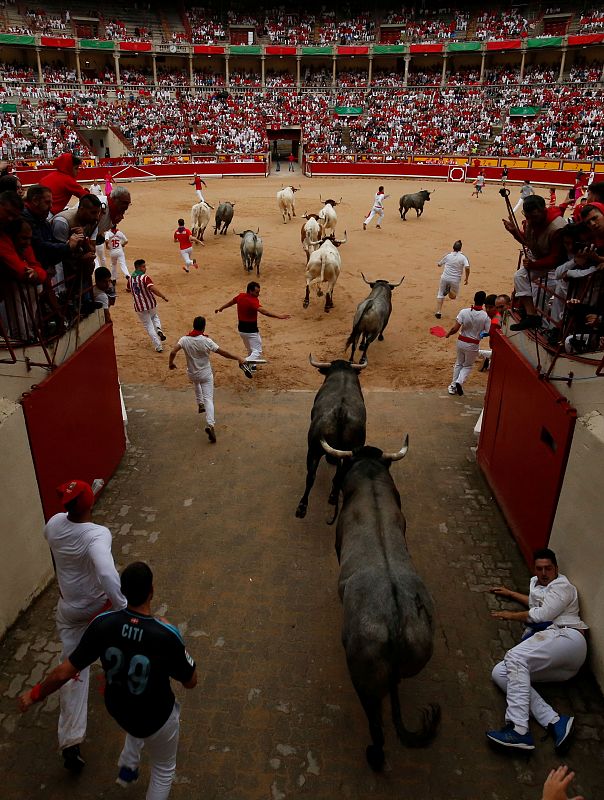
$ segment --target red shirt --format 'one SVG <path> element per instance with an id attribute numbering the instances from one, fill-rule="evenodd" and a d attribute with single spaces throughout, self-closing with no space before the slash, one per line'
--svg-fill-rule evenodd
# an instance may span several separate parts
<path id="1" fill-rule="evenodd" d="M 184 250 L 189 248 L 192 246 L 190 241 L 192 234 L 190 230 L 186 228 L 179 228 L 174 232 L 174 242 L 178 241 L 179 243 L 180 250 Z"/>
<path id="2" fill-rule="evenodd" d="M 233 299 L 236 303 L 239 323 L 238 330 L 245 332 L 257 332 L 257 313 L 260 306 L 260 302 L 258 298 L 247 293 L 240 293 Z"/>

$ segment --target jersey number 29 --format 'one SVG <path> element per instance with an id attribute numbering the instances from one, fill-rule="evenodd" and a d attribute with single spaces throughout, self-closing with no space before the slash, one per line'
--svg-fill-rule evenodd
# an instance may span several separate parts
<path id="1" fill-rule="evenodd" d="M 144 692 L 148 681 L 150 670 L 150 661 L 145 655 L 134 655 L 129 662 L 127 672 L 127 684 L 129 692 L 134 695 L 139 695 Z M 106 677 L 108 685 L 120 683 L 118 676 L 124 666 L 124 654 L 119 648 L 113 647 L 109 647 L 105 654 L 105 658 L 109 662 L 110 666 L 106 673 Z"/>

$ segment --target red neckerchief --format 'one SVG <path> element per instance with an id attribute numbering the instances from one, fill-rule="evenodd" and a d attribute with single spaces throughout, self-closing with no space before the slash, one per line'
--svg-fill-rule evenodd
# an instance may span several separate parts
<path id="1" fill-rule="evenodd" d="M 194 329 L 187 334 L 187 335 L 191 337 L 203 336 L 207 336 L 208 335 L 202 332 Z"/>
<path id="2" fill-rule="evenodd" d="M 471 308 L 471 310 L 476 310 L 478 311 L 483 310 L 483 306 L 477 306 L 473 305 Z"/>

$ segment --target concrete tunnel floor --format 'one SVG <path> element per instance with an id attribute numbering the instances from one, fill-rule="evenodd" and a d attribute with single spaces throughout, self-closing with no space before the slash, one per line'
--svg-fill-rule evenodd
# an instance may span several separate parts
<path id="1" fill-rule="evenodd" d="M 215 800 L 396 797 L 513 800 L 538 799 L 548 770 L 561 762 L 554 754 L 552 740 L 540 741 L 542 730 L 533 724 L 537 747 L 532 757 L 496 753 L 487 746 L 484 730 L 503 725 L 504 700 L 490 681 L 491 668 L 520 637 L 519 626 L 490 619 L 489 610 L 503 604 L 486 590 L 495 583 L 526 591 L 529 573 L 473 457 L 473 428 L 481 408 L 482 392 L 470 390 L 462 399 L 437 390 L 414 392 L 366 391 L 369 442 L 390 451 L 398 449 L 408 431 L 411 445 L 407 457 L 391 467 L 407 519 L 407 543 L 415 564 L 436 603 L 435 654 L 423 673 L 399 686 L 403 716 L 408 726 L 418 725 L 420 709 L 431 701 L 442 704 L 442 722 L 437 738 L 425 749 L 406 750 L 396 740 L 388 703 L 383 704 L 387 765 L 383 774 L 373 774 L 365 762 L 368 726 L 347 674 L 340 638 L 341 607 L 337 593 L 338 568 L 327 500 L 333 468 L 322 461 L 304 521 L 293 516 L 304 486 L 307 425 L 314 392 L 264 392 L 249 383 L 244 391 L 216 390 L 218 444 L 209 445 L 191 391 L 147 386 L 123 387 L 129 414 L 130 445 L 120 467 L 97 506 L 95 518 L 112 529 L 117 569 L 133 560 L 146 559 L 155 571 L 155 610 L 179 626 L 198 665 L 199 685 L 195 691 L 176 690 L 182 705 L 181 738 L 173 798 Z M 56 660 L 59 647 L 53 619 L 58 590 L 54 582 L 12 628 L 1 645 L 0 715 L 3 798 L 117 798 L 125 795 L 114 783 L 123 734 L 104 710 L 98 664 L 91 682 L 88 735 L 82 749 L 88 765 L 77 779 L 64 770 L 56 748 L 57 696 L 20 717 L 15 696 L 40 678 Z M 601 743 L 604 736 L 603 699 L 586 668 L 571 683 L 542 687 L 543 694 L 559 711 L 576 715 L 577 733 L 570 753 L 562 760 L 578 772 L 573 791 L 593 800 L 604 793 Z M 141 779 L 129 797 L 144 797 L 149 772 L 144 759 Z"/>

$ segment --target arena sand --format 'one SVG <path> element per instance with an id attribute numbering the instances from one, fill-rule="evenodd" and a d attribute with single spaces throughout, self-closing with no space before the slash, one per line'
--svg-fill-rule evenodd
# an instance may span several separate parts
<path id="1" fill-rule="evenodd" d="M 170 302 L 157 301 L 166 340 L 163 354 L 156 354 L 133 310 L 132 299 L 125 291 L 123 277 L 118 283 L 118 300 L 112 312 L 120 377 L 122 383 L 149 383 L 175 388 L 187 385 L 182 354 L 178 371 L 168 371 L 168 350 L 190 329 L 194 315 L 207 316 L 207 331 L 223 348 L 245 356 L 236 328 L 236 312 L 233 307 L 216 316 L 213 310 L 232 298 L 257 276 L 243 270 L 239 250 L 240 238 L 232 232 L 258 228 L 265 244 L 261 270 L 261 301 L 269 310 L 293 315 L 288 321 L 259 317 L 265 355 L 271 362 L 256 373 L 255 386 L 279 390 L 316 388 L 317 376 L 307 363 L 310 351 L 319 361 L 345 357 L 344 349 L 357 305 L 370 291 L 361 278 L 361 270 L 368 279 L 406 280 L 393 292 L 393 311 L 384 341 L 371 344 L 363 383 L 366 388 L 411 389 L 448 386 L 455 357 L 455 339 L 438 339 L 428 332 L 435 323 L 449 328 L 460 308 L 470 306 L 475 291 L 510 293 L 519 248 L 501 226 L 506 207 L 496 184 L 487 185 L 481 198 L 471 198 L 471 184 L 396 180 L 307 178 L 283 173 L 265 178 L 208 178 L 207 200 L 216 207 L 221 200 L 235 202 L 235 216 L 227 236 L 215 235 L 209 225 L 205 233 L 206 245 L 193 248 L 200 268 L 185 274 L 173 233 L 181 216 L 190 227 L 190 209 L 197 197 L 185 179 L 129 183 L 133 203 L 120 227 L 130 239 L 126 252 L 129 268 L 136 258 L 146 258 L 148 272 Z M 305 259 L 300 240 L 301 214 L 320 211 L 320 197 L 339 199 L 337 236 L 341 238 L 346 230 L 349 241 L 340 248 L 342 271 L 334 293 L 334 308 L 328 313 L 323 312 L 324 299 L 312 294 L 310 306 L 303 310 Z M 440 324 L 434 317 L 435 297 L 441 271 L 437 263 L 459 237 L 471 265 L 470 281 L 455 301 L 446 300 Z M 437 190 L 418 220 L 412 210 L 404 223 L 398 213 L 400 195 L 424 188 Z M 286 179 L 302 189 L 296 193 L 296 218 L 284 225 L 277 207 L 276 194 Z M 380 183 L 388 193 L 383 229 L 361 227 Z M 217 386 L 234 387 L 248 383 L 232 361 L 213 358 Z M 486 385 L 486 377 L 475 370 L 470 380 L 474 387 Z M 519 189 L 512 187 L 511 199 L 515 201 Z"/>

